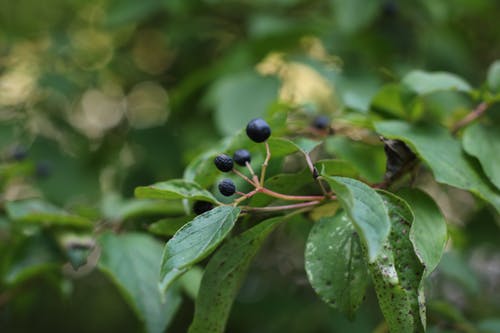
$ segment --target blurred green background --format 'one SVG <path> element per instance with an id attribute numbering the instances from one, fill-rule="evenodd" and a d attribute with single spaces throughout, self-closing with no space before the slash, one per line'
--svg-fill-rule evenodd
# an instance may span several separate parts
<path id="1" fill-rule="evenodd" d="M 6 187 L 1 199 L 9 201 L 41 194 L 46 200 L 96 218 L 102 201 L 110 194 L 131 198 L 134 187 L 181 176 L 184 168 L 194 157 L 212 147 L 221 138 L 235 132 L 278 100 L 310 108 L 314 114 L 334 114 L 341 108 L 366 111 L 373 95 L 384 83 L 394 82 L 411 69 L 449 71 L 464 77 L 474 86 L 481 87 L 489 64 L 500 57 L 499 0 L 419 0 L 415 1 L 351 0 L 191 0 L 46 0 L 0 0 L 0 152 L 5 160 L 16 150 L 24 150 L 38 177 Z M 310 225 L 295 223 L 274 237 L 267 250 L 275 254 L 258 259 L 238 299 L 227 332 L 372 332 L 382 320 L 373 294 L 369 295 L 356 323 L 350 323 L 321 303 L 308 285 L 302 265 L 304 238 Z M 74 279 L 61 280 L 49 273 L 29 281 L 7 302 L 0 296 L 0 332 L 139 332 L 140 324 L 109 281 L 97 271 Z M 447 259 L 431 284 L 434 302 L 430 304 L 430 321 L 434 315 L 468 325 L 468 319 L 479 322 L 499 313 L 499 282 L 499 257 L 496 225 L 476 223 L 472 230 L 456 227 L 454 236 L 462 252 Z M 171 332 L 183 332 L 191 319 L 194 304 L 188 298 L 171 326 Z M 486 208 L 462 223 L 494 220 Z M 456 328 L 437 325 L 434 332 L 454 332 Z M 485 265 L 465 265 L 478 256 Z"/>

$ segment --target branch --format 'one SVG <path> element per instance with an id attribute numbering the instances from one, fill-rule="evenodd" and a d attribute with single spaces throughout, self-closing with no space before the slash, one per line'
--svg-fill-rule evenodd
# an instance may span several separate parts
<path id="1" fill-rule="evenodd" d="M 462 119 L 455 124 L 452 129 L 452 133 L 455 134 L 462 128 L 482 116 L 488 108 L 489 104 L 485 102 L 481 102 L 475 109 Z"/>

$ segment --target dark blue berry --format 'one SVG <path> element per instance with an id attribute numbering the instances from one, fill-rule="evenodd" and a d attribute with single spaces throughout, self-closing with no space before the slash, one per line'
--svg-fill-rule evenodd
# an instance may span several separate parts
<path id="1" fill-rule="evenodd" d="M 233 168 L 233 161 L 231 157 L 227 155 L 223 154 L 219 154 L 214 160 L 214 164 L 220 171 L 224 172 L 228 172 L 232 170 Z"/>
<path id="2" fill-rule="evenodd" d="M 249 138 L 255 142 L 259 143 L 263 142 L 267 140 L 271 134 L 271 129 L 267 122 L 261 118 L 258 118 L 251 120 L 248 124 L 246 128 L 246 132 Z"/>
<path id="3" fill-rule="evenodd" d="M 43 160 L 36 163 L 35 168 L 35 175 L 40 178 L 44 178 L 49 177 L 52 171 L 52 165 L 49 161 Z"/>
<path id="4" fill-rule="evenodd" d="M 234 194 L 236 190 L 236 187 L 234 183 L 231 179 L 224 179 L 218 184 L 218 188 L 221 194 L 225 196 L 230 196 Z"/>
<path id="5" fill-rule="evenodd" d="M 203 214 L 203 213 L 212 209 L 213 209 L 213 205 L 211 202 L 203 201 L 196 201 L 193 206 L 193 210 L 196 215 L 198 215 Z"/>
<path id="6" fill-rule="evenodd" d="M 330 121 L 329 117 L 322 115 L 320 115 L 315 118 L 312 124 L 313 127 L 319 130 L 324 130 L 330 127 Z"/>
<path id="7" fill-rule="evenodd" d="M 11 159 L 16 161 L 20 161 L 24 160 L 27 156 L 27 150 L 24 146 L 18 145 L 19 146 L 15 146 L 10 152 L 10 157 Z"/>
<path id="8" fill-rule="evenodd" d="M 245 166 L 246 164 L 246 162 L 250 162 L 251 160 L 251 155 L 249 151 L 245 149 L 240 149 L 234 152 L 233 158 L 235 163 L 241 166 Z"/>

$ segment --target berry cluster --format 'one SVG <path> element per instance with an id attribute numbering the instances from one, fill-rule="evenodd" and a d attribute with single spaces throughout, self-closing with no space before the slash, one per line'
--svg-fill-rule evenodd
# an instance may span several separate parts
<path id="1" fill-rule="evenodd" d="M 251 155 L 249 151 L 245 149 L 239 149 L 233 154 L 233 158 L 225 154 L 221 154 L 214 158 L 214 165 L 222 172 L 231 172 L 234 168 L 234 163 L 235 163 L 241 166 L 248 166 L 251 160 Z M 246 133 L 249 138 L 255 142 L 259 143 L 264 142 L 268 139 L 271 134 L 271 129 L 267 122 L 261 118 L 256 118 L 249 122 L 246 128 Z M 227 178 L 222 180 L 218 185 L 218 188 L 221 194 L 225 196 L 232 196 L 236 191 L 236 187 L 233 181 Z"/>
<path id="2" fill-rule="evenodd" d="M 234 168 L 234 163 L 240 166 L 247 166 L 253 172 L 250 165 L 251 159 L 251 155 L 249 151 L 245 149 L 239 149 L 234 152 L 233 157 L 231 157 L 225 154 L 220 154 L 214 158 L 214 163 L 217 169 L 225 173 L 233 171 L 239 173 Z M 247 124 L 246 133 L 249 138 L 255 142 L 260 143 L 264 142 L 271 136 L 271 129 L 267 122 L 261 118 L 257 118 L 252 120 Z M 228 178 L 226 178 L 219 182 L 218 187 L 220 193 L 225 196 L 233 196 L 236 192 L 236 186 L 232 180 Z M 201 214 L 213 208 L 211 203 L 204 201 L 196 201 L 193 207 L 193 211 L 197 214 Z"/>

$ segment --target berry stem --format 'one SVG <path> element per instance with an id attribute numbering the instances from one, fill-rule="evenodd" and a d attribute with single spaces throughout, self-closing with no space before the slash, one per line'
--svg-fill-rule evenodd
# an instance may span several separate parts
<path id="1" fill-rule="evenodd" d="M 263 186 L 264 184 L 266 170 L 271 156 L 270 148 L 268 143 L 266 140 L 265 144 L 266 150 L 266 157 L 263 164 L 262 165 L 260 181 L 260 185 Z"/>
<path id="2" fill-rule="evenodd" d="M 250 184 L 255 187 L 259 184 L 257 183 L 253 183 L 255 182 L 251 180 L 246 176 L 237 170 L 233 168 L 233 173 L 234 173 Z"/>
<path id="3" fill-rule="evenodd" d="M 241 208 L 245 211 L 264 212 L 269 212 L 287 210 L 300 208 L 314 206 L 320 203 L 322 201 L 310 201 L 306 202 L 300 203 L 295 204 L 278 206 L 258 207 L 249 207 L 245 206 Z"/>
<path id="4" fill-rule="evenodd" d="M 308 166 L 313 176 L 313 177 L 318 184 L 325 197 L 330 197 L 331 195 L 325 188 L 323 183 L 319 177 L 317 170 L 314 166 L 310 157 L 309 153 L 304 152 L 305 158 Z"/>
<path id="5" fill-rule="evenodd" d="M 252 177 L 255 177 L 256 175 L 252 167 L 251 168 L 251 164 L 247 161 L 246 163 L 245 161 L 245 164 L 248 169 L 249 170 Z"/>
<path id="6" fill-rule="evenodd" d="M 278 193 L 263 187 L 257 189 L 257 191 L 279 199 L 287 200 L 292 201 L 303 201 L 320 200 L 320 201 L 325 199 L 325 196 L 301 196 L 289 195 Z"/>

